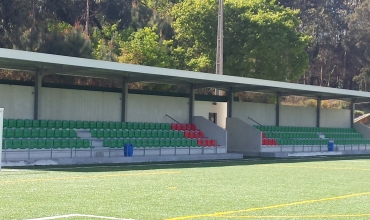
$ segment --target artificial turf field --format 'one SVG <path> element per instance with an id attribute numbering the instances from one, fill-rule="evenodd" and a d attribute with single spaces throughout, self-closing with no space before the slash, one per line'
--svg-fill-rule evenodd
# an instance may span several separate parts
<path id="1" fill-rule="evenodd" d="M 194 219 L 200 220 L 247 219 L 370 219 L 370 157 L 338 157 L 299 159 L 250 159 L 227 161 L 151 164 L 140 164 L 103 166 L 69 167 L 4 168 L 0 174 L 0 219 L 65 219 L 70 220 L 93 219 L 127 219 L 144 220 L 169 219 L 173 220 Z"/>

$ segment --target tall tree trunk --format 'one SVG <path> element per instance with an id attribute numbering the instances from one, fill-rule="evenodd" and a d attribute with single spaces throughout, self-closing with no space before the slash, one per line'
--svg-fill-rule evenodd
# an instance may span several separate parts
<path id="1" fill-rule="evenodd" d="M 90 3 L 89 1 L 91 0 L 87 0 L 86 7 L 86 25 L 85 30 L 87 35 L 89 36 L 89 28 L 90 12 Z"/>

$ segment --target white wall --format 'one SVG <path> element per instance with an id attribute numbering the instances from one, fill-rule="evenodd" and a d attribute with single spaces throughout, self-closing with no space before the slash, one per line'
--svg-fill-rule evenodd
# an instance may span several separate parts
<path id="1" fill-rule="evenodd" d="M 195 104 L 195 111 L 194 115 L 197 116 L 201 116 L 207 119 L 209 118 L 209 113 L 217 113 L 217 125 L 223 128 L 226 128 L 227 107 L 227 103 L 219 102 L 217 102 L 215 106 L 212 102 L 200 101 L 196 101 Z"/>
<path id="2" fill-rule="evenodd" d="M 250 117 L 258 122 L 263 125 L 275 125 L 276 121 L 275 116 L 275 104 L 252 103 L 248 102 L 234 102 L 233 109 L 233 117 L 238 118 L 247 123 L 252 125 L 256 124 L 247 117 Z M 280 126 L 316 127 L 316 107 L 311 107 L 288 106 L 280 105 Z M 326 109 L 321 109 L 321 118 L 320 123 L 321 127 L 350 127 L 350 110 Z"/>
<path id="3" fill-rule="evenodd" d="M 120 121 L 121 117 L 121 106 L 120 102 L 121 94 L 117 93 L 77 90 L 63 89 L 49 88 L 41 88 L 41 105 L 39 111 L 40 119 L 78 120 L 113 121 Z"/>
<path id="4" fill-rule="evenodd" d="M 170 118 L 166 117 L 166 113 L 172 117 L 181 123 L 188 123 L 189 117 L 188 98 L 176 97 L 155 96 L 149 95 L 144 95 L 128 94 L 127 111 L 127 115 L 128 121 L 137 122 L 156 122 L 175 123 Z"/>
<path id="5" fill-rule="evenodd" d="M 252 125 L 256 124 L 247 117 L 249 117 L 261 124 L 264 125 L 275 125 L 276 122 L 275 117 L 276 113 L 274 104 L 253 103 L 247 102 L 234 102 L 233 105 L 233 110 L 232 114 L 233 118 L 238 118 L 247 123 Z"/>
<path id="6" fill-rule="evenodd" d="M 307 127 L 316 127 L 316 108 L 314 107 L 307 107 L 291 106 L 287 106 L 281 105 L 280 108 L 280 126 L 286 126 Z"/>
<path id="7" fill-rule="evenodd" d="M 321 127 L 330 127 L 347 128 L 351 127 L 350 120 L 350 110 L 342 109 L 321 109 L 321 118 L 320 123 Z"/>
<path id="8" fill-rule="evenodd" d="M 34 90 L 33 87 L 25 86 L 10 85 L 0 84 L 0 107 L 4 109 L 4 118 L 11 118 L 28 119 L 32 119 L 34 115 L 33 114 L 34 108 L 33 110 L 34 94 L 33 95 Z"/>

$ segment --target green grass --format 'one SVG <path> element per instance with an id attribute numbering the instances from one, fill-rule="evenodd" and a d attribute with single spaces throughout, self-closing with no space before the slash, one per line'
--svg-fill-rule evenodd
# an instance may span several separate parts
<path id="1" fill-rule="evenodd" d="M 301 159 L 277 160 L 248 159 L 244 160 L 206 162 L 122 165 L 106 166 L 64 167 L 6 168 L 0 174 L 0 219 L 27 219 L 70 214 L 84 214 L 146 220 L 166 219 L 184 216 L 197 216 L 189 219 L 209 220 L 236 219 L 329 219 L 370 219 L 370 156 L 369 157 L 340 157 Z M 92 219 L 84 217 L 74 217 L 69 220 Z M 366 216 L 358 214 L 369 214 Z"/>

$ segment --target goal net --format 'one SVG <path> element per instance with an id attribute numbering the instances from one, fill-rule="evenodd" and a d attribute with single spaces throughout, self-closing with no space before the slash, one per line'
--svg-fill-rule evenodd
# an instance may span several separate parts
<path id="1" fill-rule="evenodd" d="M 2 144 L 3 136 L 2 138 L 3 134 L 3 115 L 4 109 L 2 108 L 0 108 L 0 170 L 1 172 L 2 158 Z"/>

